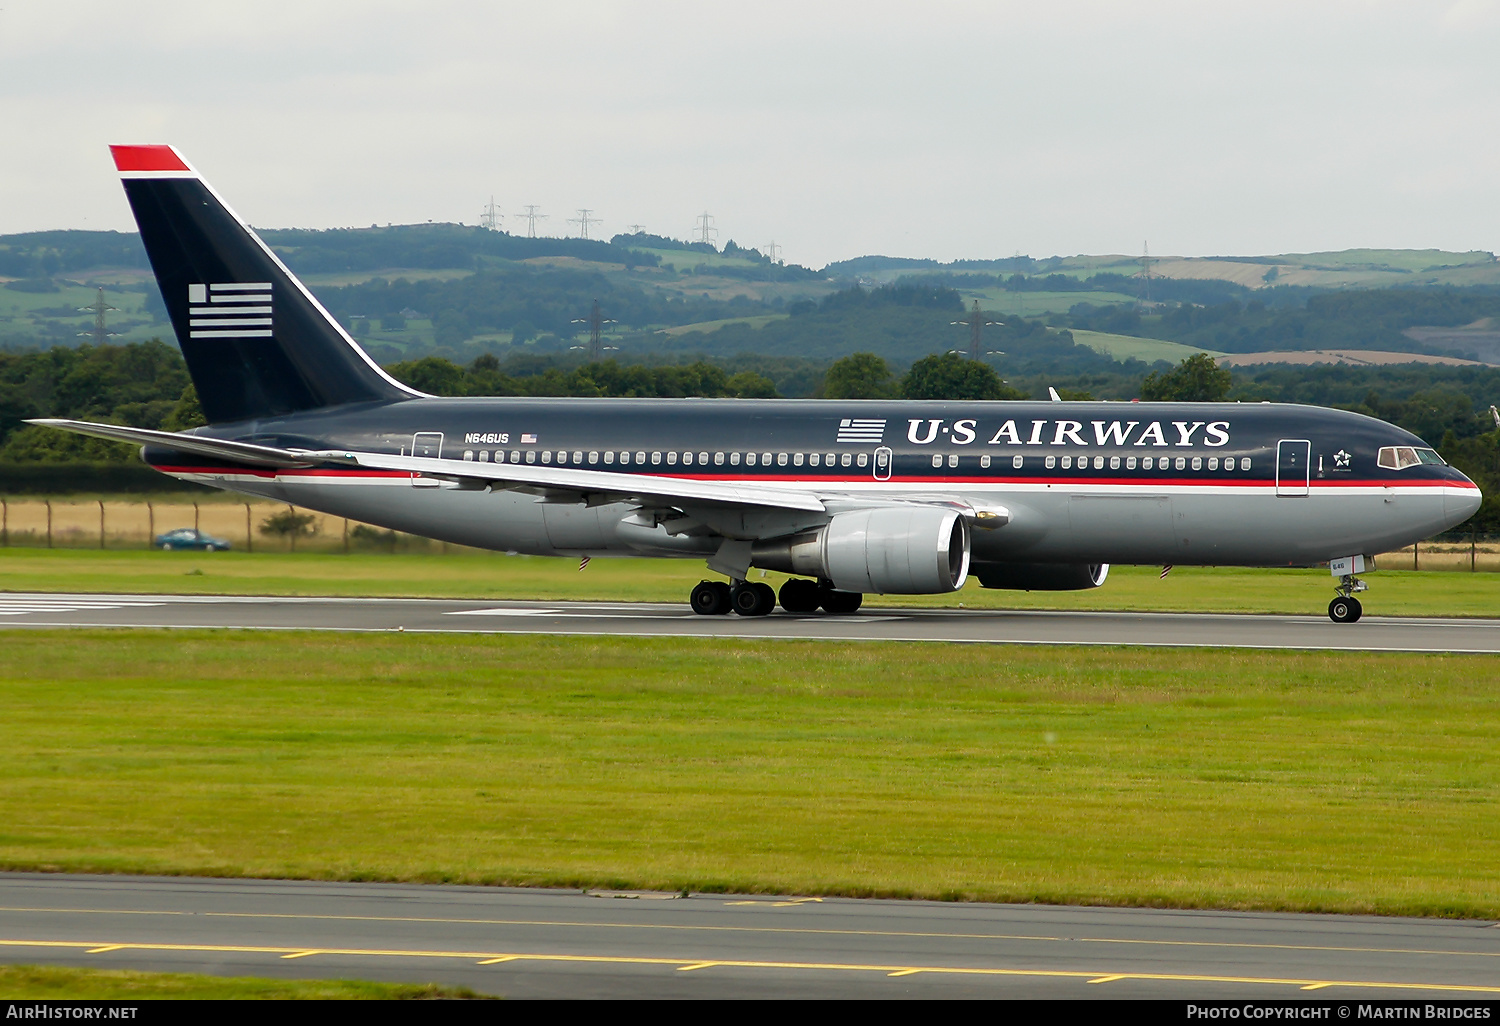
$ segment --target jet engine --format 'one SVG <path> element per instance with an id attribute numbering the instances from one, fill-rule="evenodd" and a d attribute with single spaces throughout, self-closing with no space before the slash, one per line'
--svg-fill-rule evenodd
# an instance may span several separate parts
<path id="1" fill-rule="evenodd" d="M 987 563 L 974 565 L 974 573 L 983 588 L 1037 591 L 1085 590 L 1101 586 L 1107 578 L 1110 564 Z"/>
<path id="2" fill-rule="evenodd" d="M 753 544 L 751 566 L 828 580 L 837 591 L 897 594 L 949 593 L 962 587 L 968 576 L 970 544 L 968 524 L 957 510 L 915 505 L 872 508 L 835 514 L 822 528 L 783 538 Z"/>

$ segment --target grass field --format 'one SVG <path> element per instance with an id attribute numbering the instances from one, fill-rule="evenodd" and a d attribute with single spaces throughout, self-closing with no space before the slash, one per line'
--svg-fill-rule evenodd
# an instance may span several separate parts
<path id="1" fill-rule="evenodd" d="M 104 970 L 0 964 L 0 1000 L 116 1001 L 143 1000 L 297 1000 L 301 999 L 346 1000 L 458 999 L 482 997 L 467 988 L 427 984 L 398 984 L 345 980 L 288 980 L 120 970 Z"/>
<path id="2" fill-rule="evenodd" d="M 531 637 L 264 635 L 249 632 L 8 632 L 0 675 L 7 755 L 0 763 L 0 867 L 11 869 L 626 887 L 1500 917 L 1500 702 L 1494 657 L 1161 650 L 1021 649 L 909 644 Z"/>
<path id="3" fill-rule="evenodd" d="M 1075 343 L 1084 345 L 1121 362 L 1132 358 L 1146 362 L 1166 361 L 1175 365 L 1201 351 L 1216 357 L 1224 354 L 1163 340 L 1127 336 L 1083 330 L 1071 329 Z"/>
<path id="4" fill-rule="evenodd" d="M 0 548 L 0 591 L 381 596 L 685 602 L 690 587 L 709 574 L 696 560 L 595 559 L 580 573 L 574 560 L 479 553 L 417 555 L 353 553 L 212 553 Z M 973 579 L 960 593 L 932 596 L 868 596 L 869 605 L 1017 609 L 1206 611 L 1323 614 L 1333 594 L 1331 576 L 1324 570 L 1211 568 L 1179 567 L 1163 580 L 1155 567 L 1115 567 L 1103 587 L 1074 593 L 982 590 Z M 1372 590 L 1363 597 L 1367 614 L 1494 617 L 1500 614 L 1500 574 L 1391 569 L 1367 575 Z M 1422 552 L 1421 566 L 1467 566 L 1468 552 L 1437 554 Z M 1500 556 L 1492 552 L 1482 554 L 1480 566 L 1500 567 Z M 786 576 L 770 572 L 763 580 L 777 587 Z M 1404 557 L 1395 554 L 1380 558 L 1389 567 Z"/>

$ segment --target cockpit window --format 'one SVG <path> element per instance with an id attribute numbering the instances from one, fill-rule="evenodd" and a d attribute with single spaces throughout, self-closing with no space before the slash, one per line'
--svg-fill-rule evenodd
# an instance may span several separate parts
<path id="1" fill-rule="evenodd" d="M 1435 450 L 1427 448 L 1399 446 L 1381 447 L 1378 453 L 1378 466 L 1385 469 L 1400 470 L 1419 465 L 1445 465 L 1445 461 Z"/>

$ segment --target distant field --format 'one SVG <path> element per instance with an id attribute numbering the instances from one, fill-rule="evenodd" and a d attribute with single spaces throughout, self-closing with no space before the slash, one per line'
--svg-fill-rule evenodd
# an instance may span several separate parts
<path id="1" fill-rule="evenodd" d="M 865 895 L 1199 908 L 1206 907 L 1500 918 L 1500 701 L 1496 657 L 896 644 L 483 636 L 281 634 L 99 630 L 7 632 L 0 670 L 6 757 L 0 761 L 0 867 L 11 869 Z"/>
<path id="2" fill-rule="evenodd" d="M 1200 352 L 1217 357 L 1224 355 L 1218 352 L 1168 341 L 1090 331 L 1070 329 L 1075 341 L 1122 362 L 1129 359 L 1137 359 L 1145 362 L 1166 361 L 1174 365 Z"/>
<path id="3" fill-rule="evenodd" d="M 0 548 L 0 592 L 44 591 L 184 594 L 398 596 L 504 599 L 686 602 L 690 587 L 711 574 L 696 560 L 595 559 L 580 573 L 577 560 L 454 551 L 447 555 L 351 553 L 214 553 Z M 869 596 L 870 605 L 999 609 L 1200 611 L 1324 615 L 1334 592 L 1327 570 L 1270 570 L 1182 567 L 1163 580 L 1152 567 L 1113 567 L 1104 587 L 1075 593 L 982 590 L 973 578 L 960 593 L 932 596 Z M 1418 571 L 1412 571 L 1412 552 L 1379 556 L 1383 570 L 1368 575 L 1371 590 L 1363 599 L 1368 614 L 1495 617 L 1500 614 L 1500 572 L 1467 573 L 1468 549 L 1438 553 L 1424 546 Z M 1479 569 L 1500 570 L 1500 551 L 1480 551 Z M 786 576 L 770 572 L 762 579 L 777 587 Z"/>
<path id="4" fill-rule="evenodd" d="M 55 322 L 65 328 L 64 344 L 72 345 L 82 341 L 77 334 L 91 332 L 95 323 L 93 311 L 80 309 L 94 305 L 98 295 L 97 287 L 58 283 L 59 292 L 34 293 L 0 287 L 0 334 L 36 335 L 39 340 L 50 337 L 45 322 Z M 106 314 L 109 330 L 115 334 L 110 341 L 117 344 L 144 341 L 158 337 L 173 338 L 170 324 L 154 322 L 144 308 L 146 297 L 144 293 L 123 291 L 105 288 L 106 304 L 117 309 Z"/>
<path id="5" fill-rule="evenodd" d="M 966 301 L 979 298 L 982 308 L 1003 314 L 1033 317 L 1049 313 L 1064 313 L 1079 303 L 1087 303 L 1098 306 L 1132 304 L 1137 301 L 1135 297 L 1109 292 L 1025 292 L 996 289 L 960 289 Z"/>
<path id="6" fill-rule="evenodd" d="M 715 253 L 709 253 L 692 250 L 662 249 L 641 249 L 637 247 L 630 247 L 641 252 L 652 254 L 660 258 L 662 266 L 671 267 L 676 270 L 692 269 L 700 265 L 706 265 L 711 272 L 713 268 L 721 266 L 731 266 L 746 267 L 757 266 L 757 262 L 748 258 L 728 257 Z"/>
<path id="7" fill-rule="evenodd" d="M 711 333 L 729 325 L 745 325 L 753 329 L 759 329 L 774 321 L 785 319 L 790 315 L 784 314 L 770 314 L 747 317 L 730 318 L 684 325 L 664 329 L 661 333 L 670 336 L 677 336 L 695 332 Z"/>

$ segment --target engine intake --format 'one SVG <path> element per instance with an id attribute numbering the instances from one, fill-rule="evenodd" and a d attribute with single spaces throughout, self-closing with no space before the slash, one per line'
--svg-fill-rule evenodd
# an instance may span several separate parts
<path id="1" fill-rule="evenodd" d="M 1037 591 L 1083 590 L 1101 586 L 1107 578 L 1110 564 L 1060 564 L 1016 563 L 986 564 L 974 565 L 974 573 L 983 588 Z"/>
<path id="2" fill-rule="evenodd" d="M 751 566 L 828 580 L 838 591 L 897 594 L 926 594 L 954 592 L 963 586 L 968 576 L 970 553 L 969 529 L 963 516 L 954 510 L 928 506 L 891 506 L 835 514 L 824 527 L 785 538 L 754 543 Z"/>

